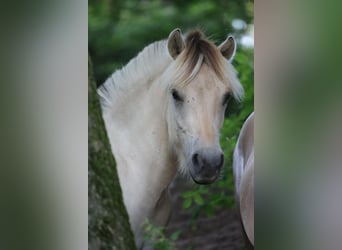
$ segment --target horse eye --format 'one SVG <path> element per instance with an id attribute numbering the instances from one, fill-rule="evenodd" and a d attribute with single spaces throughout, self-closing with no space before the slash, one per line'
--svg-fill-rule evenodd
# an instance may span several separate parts
<path id="1" fill-rule="evenodd" d="M 173 89 L 172 91 L 172 95 L 173 99 L 179 102 L 183 102 L 184 101 L 183 98 L 182 98 L 177 90 Z"/>
<path id="2" fill-rule="evenodd" d="M 224 106 L 228 103 L 231 98 L 231 94 L 228 92 L 224 95 L 222 105 Z"/>

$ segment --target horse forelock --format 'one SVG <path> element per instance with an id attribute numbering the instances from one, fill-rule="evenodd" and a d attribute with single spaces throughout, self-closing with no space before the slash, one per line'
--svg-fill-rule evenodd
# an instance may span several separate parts
<path id="1" fill-rule="evenodd" d="M 218 78 L 230 88 L 235 98 L 240 100 L 243 94 L 243 89 L 236 75 L 236 73 L 233 67 L 222 55 L 220 51 L 213 42 L 206 38 L 200 30 L 195 30 L 188 33 L 185 38 L 185 48 L 184 50 L 175 61 L 175 71 L 173 84 L 183 86 L 191 82 L 200 71 L 203 64 L 207 65 L 215 74 Z"/>
<path id="2" fill-rule="evenodd" d="M 202 54 L 204 60 L 200 63 L 206 63 L 216 74 L 223 81 L 225 77 L 224 72 L 223 62 L 223 58 L 216 46 L 210 40 L 206 39 L 203 33 L 199 30 L 194 30 L 188 34 L 185 40 L 185 50 L 184 57 L 187 62 L 187 68 L 188 72 L 192 72 L 196 66 L 196 64 L 200 61 L 199 59 Z"/>

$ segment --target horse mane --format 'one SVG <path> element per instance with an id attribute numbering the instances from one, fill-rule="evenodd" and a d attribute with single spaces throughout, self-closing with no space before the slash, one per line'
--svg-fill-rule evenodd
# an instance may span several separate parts
<path id="1" fill-rule="evenodd" d="M 236 72 L 230 62 L 224 58 L 219 50 L 212 41 L 208 40 L 200 30 L 195 30 L 186 34 L 185 39 L 185 48 L 176 59 L 173 67 L 167 67 L 172 63 L 172 59 L 167 50 L 167 40 L 158 41 L 151 44 L 146 47 L 134 58 L 130 60 L 128 64 L 121 69 L 116 71 L 107 79 L 103 85 L 98 88 L 98 93 L 100 96 L 100 101 L 103 108 L 108 108 L 113 106 L 115 101 L 121 94 L 126 92 L 142 83 L 151 83 L 155 77 L 162 74 L 166 71 L 165 75 L 170 78 L 166 80 L 168 88 L 178 84 L 185 84 L 191 81 L 197 74 L 200 70 L 202 65 L 205 64 L 213 70 L 219 79 L 226 83 L 231 90 L 234 97 L 239 101 L 243 94 L 243 89 L 236 75 Z"/>
<path id="2" fill-rule="evenodd" d="M 153 43 L 145 47 L 136 57 L 131 59 L 126 66 L 114 72 L 98 89 L 98 93 L 100 97 L 100 101 L 103 108 L 109 108 L 114 105 L 114 101 L 118 99 L 122 94 L 126 93 L 135 87 L 137 87 L 143 83 L 150 83 L 158 75 L 162 73 L 172 60 L 167 50 L 167 40 L 161 40 Z"/>

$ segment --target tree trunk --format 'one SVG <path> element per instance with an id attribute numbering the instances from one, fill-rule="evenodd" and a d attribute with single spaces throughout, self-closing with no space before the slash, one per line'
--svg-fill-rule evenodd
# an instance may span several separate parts
<path id="1" fill-rule="evenodd" d="M 89 57 L 88 62 L 88 249 L 94 250 L 98 249 L 131 250 L 136 249 L 133 234 L 131 230 L 126 210 L 124 206 L 114 159 L 110 147 L 101 113 L 100 106 L 96 89 L 96 85 L 93 74 L 91 61 Z"/>

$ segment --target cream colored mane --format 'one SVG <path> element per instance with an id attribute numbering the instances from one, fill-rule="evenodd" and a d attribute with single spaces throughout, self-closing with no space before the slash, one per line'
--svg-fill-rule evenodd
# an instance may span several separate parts
<path id="1" fill-rule="evenodd" d="M 102 107 L 106 109 L 115 106 L 116 101 L 127 92 L 136 87 L 142 84 L 146 84 L 151 83 L 154 78 L 162 73 L 172 60 L 167 51 L 166 45 L 168 41 L 162 40 L 153 43 L 144 48 L 136 57 L 130 60 L 128 64 L 121 69 L 114 72 L 98 90 Z"/>

